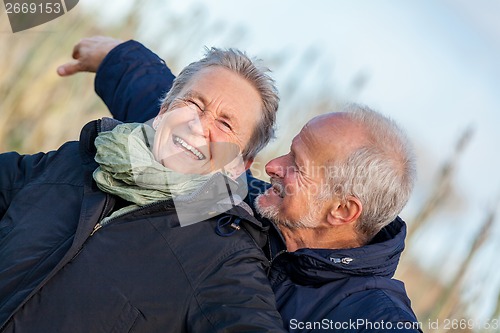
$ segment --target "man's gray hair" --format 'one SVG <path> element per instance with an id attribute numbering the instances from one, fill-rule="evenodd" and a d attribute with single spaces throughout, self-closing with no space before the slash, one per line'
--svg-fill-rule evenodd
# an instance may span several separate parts
<path id="1" fill-rule="evenodd" d="M 227 69 L 239 75 L 245 79 L 257 89 L 262 101 L 262 115 L 260 120 L 254 129 L 250 141 L 242 153 L 244 161 L 247 161 L 254 158 L 267 144 L 274 137 L 275 133 L 276 114 L 279 102 L 278 92 L 274 81 L 268 74 L 270 70 L 260 64 L 261 61 L 257 59 L 251 59 L 242 51 L 236 49 L 232 49 L 207 48 L 205 56 L 201 60 L 191 63 L 183 69 L 174 81 L 172 87 L 162 101 L 162 104 L 168 107 L 179 94 L 188 82 L 200 71 L 205 68 L 212 66 L 219 66 Z"/>
<path id="2" fill-rule="evenodd" d="M 368 242 L 384 227 L 394 220 L 406 204 L 412 192 L 416 178 L 416 162 L 412 145 L 405 134 L 394 121 L 366 107 L 355 104 L 351 104 L 345 108 L 346 118 L 361 126 L 366 136 L 364 144 L 349 154 L 344 160 L 333 162 L 327 175 L 327 183 L 331 190 L 321 195 L 324 199 L 324 195 L 335 195 L 345 202 L 347 196 L 352 195 L 361 201 L 363 209 L 357 223 L 358 234 L 364 242 Z"/>

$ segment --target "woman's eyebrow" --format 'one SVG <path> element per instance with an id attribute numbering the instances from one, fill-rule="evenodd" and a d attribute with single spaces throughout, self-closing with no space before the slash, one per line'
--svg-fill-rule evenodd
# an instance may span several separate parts
<path id="1" fill-rule="evenodd" d="M 194 90 L 188 90 L 183 95 L 182 99 L 195 99 L 200 100 L 204 107 L 208 104 L 206 97 L 202 94 Z M 228 121 L 231 125 L 236 126 L 238 126 L 239 122 L 236 116 L 230 112 L 226 112 L 223 110 L 219 113 L 219 117 L 223 119 Z"/>
<path id="2" fill-rule="evenodd" d="M 205 106 L 206 104 L 206 98 L 200 93 L 196 91 L 192 90 L 188 90 L 187 92 L 183 94 L 182 98 L 185 99 L 189 98 L 193 99 L 197 99 L 201 101 Z"/>

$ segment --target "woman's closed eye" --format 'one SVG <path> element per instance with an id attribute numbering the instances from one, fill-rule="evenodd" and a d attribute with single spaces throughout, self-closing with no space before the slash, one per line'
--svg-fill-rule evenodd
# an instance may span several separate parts
<path id="1" fill-rule="evenodd" d="M 203 108 L 196 102 L 192 100 L 188 99 L 183 101 L 192 109 L 196 111 L 201 113 L 204 112 L 204 108 Z"/>
<path id="2" fill-rule="evenodd" d="M 218 119 L 217 121 L 220 127 L 220 129 L 226 132 L 232 132 L 232 127 L 230 123 L 224 119 Z"/>

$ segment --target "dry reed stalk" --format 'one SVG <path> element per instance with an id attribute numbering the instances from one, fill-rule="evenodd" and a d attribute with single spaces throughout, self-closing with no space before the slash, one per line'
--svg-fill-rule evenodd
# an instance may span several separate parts
<path id="1" fill-rule="evenodd" d="M 0 50 L 6 50 L 0 64 L 0 118 L 0 151 L 16 150 L 25 153 L 30 153 L 54 149 L 64 142 L 78 138 L 79 130 L 87 121 L 110 114 L 93 91 L 93 75 L 81 74 L 66 78 L 59 77 L 56 73 L 57 66 L 70 60 L 73 47 L 81 38 L 98 34 L 91 14 L 74 11 L 51 22 L 35 31 L 22 32 L 0 39 Z M 122 34 L 130 36 L 135 28 L 131 26 L 124 26 L 121 30 Z"/>
<path id="2" fill-rule="evenodd" d="M 488 214 L 480 230 L 475 238 L 466 258 L 462 263 L 451 283 L 447 287 L 436 304 L 429 317 L 434 318 L 443 318 L 460 319 L 460 294 L 464 279 L 472 261 L 477 252 L 485 243 L 490 235 L 496 219 L 496 205 Z M 449 331 L 444 329 L 438 332 L 447 332 Z"/>
<path id="3" fill-rule="evenodd" d="M 448 197 L 451 189 L 451 185 L 456 168 L 461 157 L 467 146 L 471 141 L 474 131 L 472 127 L 470 127 L 463 132 L 455 147 L 454 151 L 450 159 L 443 164 L 432 192 L 415 218 L 410 222 L 408 230 L 408 241 L 410 242 L 415 233 L 426 223 L 430 221 L 430 217 L 436 212 L 441 205 Z"/>

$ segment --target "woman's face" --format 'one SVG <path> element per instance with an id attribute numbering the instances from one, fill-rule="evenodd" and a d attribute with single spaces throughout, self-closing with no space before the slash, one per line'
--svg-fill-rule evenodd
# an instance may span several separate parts
<path id="1" fill-rule="evenodd" d="M 191 79 L 168 108 L 163 107 L 153 123 L 156 132 L 153 148 L 155 159 L 174 171 L 185 173 L 206 174 L 219 170 L 230 163 L 232 168 L 242 172 L 249 167 L 252 161 L 242 161 L 241 152 L 248 144 L 253 132 L 262 114 L 261 101 L 260 96 L 255 88 L 247 81 L 235 73 L 218 66 L 204 68 Z"/>

